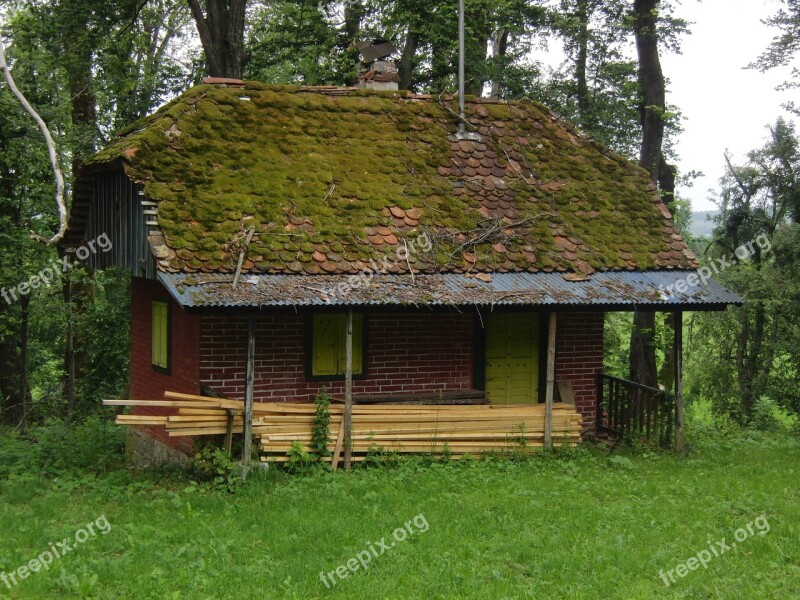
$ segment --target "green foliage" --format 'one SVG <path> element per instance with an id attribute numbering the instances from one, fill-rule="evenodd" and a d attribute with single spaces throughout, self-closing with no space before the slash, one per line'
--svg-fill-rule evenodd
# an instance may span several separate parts
<path id="1" fill-rule="evenodd" d="M 325 12 L 317 9 L 313 3 L 298 3 L 292 0 L 282 0 L 277 2 L 257 3 L 253 8 L 247 42 L 247 52 L 250 57 L 245 66 L 245 77 L 267 83 L 285 84 L 300 83 L 307 85 L 334 85 L 348 83 L 348 75 L 354 75 L 355 61 L 345 67 L 341 59 L 345 55 L 337 45 L 337 30 Z"/>
<path id="2" fill-rule="evenodd" d="M 764 23 L 778 30 L 778 33 L 762 54 L 752 63 L 747 67 L 757 69 L 763 72 L 780 67 L 792 66 L 791 77 L 776 89 L 783 90 L 792 90 L 800 87 L 800 71 L 795 62 L 800 52 L 800 0 L 782 0 L 782 6 Z M 789 101 L 783 106 L 795 114 L 800 116 L 800 109 L 794 101 Z"/>
<path id="3" fill-rule="evenodd" d="M 18 86 L 47 123 L 56 140 L 62 166 L 70 187 L 71 164 L 94 151 L 103 134 L 147 113 L 168 96 L 184 88 L 191 77 L 184 64 L 191 61 L 192 49 L 186 48 L 187 4 L 158 0 L 144 4 L 134 0 L 49 0 L 35 3 L 10 3 L 4 15 L 4 35 L 12 40 L 6 49 Z M 126 276 L 112 270 L 92 278 L 75 269 L 72 307 L 65 306 L 60 281 L 35 291 L 23 301 L 0 302 L 0 407 L 6 420 L 19 423 L 23 413 L 35 420 L 64 415 L 70 407 L 75 418 L 98 410 L 100 396 L 120 396 L 127 384 L 129 303 Z M 31 229 L 49 236 L 57 227 L 52 174 L 44 142 L 37 126 L 3 84 L 0 92 L 0 286 L 9 290 L 32 276 L 58 257 L 56 249 L 32 241 L 27 234 Z M 78 371 L 77 406 L 67 407 L 62 396 L 68 307 L 73 314 Z"/>
<path id="4" fill-rule="evenodd" d="M 800 214 L 800 142 L 791 123 L 780 120 L 770 129 L 770 139 L 762 148 L 752 151 L 745 165 L 730 165 L 721 183 L 719 202 L 721 210 L 712 244 L 703 258 L 705 263 L 719 265 L 722 258 L 731 264 L 716 277 L 745 298 L 745 306 L 724 312 L 697 315 L 692 319 L 691 354 L 687 358 L 687 391 L 712 400 L 716 413 L 729 415 L 744 425 L 754 418 L 757 401 L 766 398 L 793 414 L 800 414 L 800 350 L 796 343 L 800 329 L 800 287 L 797 282 L 800 271 L 800 229 L 797 219 Z"/>
<path id="5" fill-rule="evenodd" d="M 770 398 L 765 396 L 758 399 L 754 405 L 752 418 L 750 422 L 751 426 L 761 431 L 770 432 L 777 431 L 782 427 L 775 414 L 778 409 L 777 403 Z"/>
<path id="6" fill-rule="evenodd" d="M 291 447 L 287 454 L 289 460 L 284 464 L 285 470 L 291 473 L 300 474 L 306 474 L 319 471 L 327 471 L 331 467 L 328 463 L 323 461 L 323 457 L 330 457 L 331 453 L 327 446 L 330 442 L 329 435 L 329 429 L 331 416 L 330 409 L 331 397 L 323 387 L 315 397 L 315 414 L 312 426 L 311 451 L 306 451 L 304 443 L 297 441 L 293 442 Z"/>
<path id="7" fill-rule="evenodd" d="M 77 326 L 81 334 L 78 340 L 78 350 L 82 360 L 77 396 L 80 400 L 77 409 L 80 414 L 96 410 L 103 398 L 120 398 L 126 393 L 130 367 L 130 272 L 117 268 L 110 268 L 94 273 L 91 279 L 87 279 L 84 283 L 90 290 L 89 296 L 90 302 L 82 306 L 78 314 Z M 109 331 L 116 333 L 109 337 Z"/>
<path id="8" fill-rule="evenodd" d="M 632 326 L 632 318 L 630 314 L 619 312 L 612 312 L 605 315 L 604 326 L 604 359 L 603 370 L 608 374 L 625 379 L 629 377 L 629 356 L 630 334 Z"/>
<path id="9" fill-rule="evenodd" d="M 43 424 L 31 427 L 25 437 L 7 430 L 0 437 L 0 477 L 12 474 L 37 473 L 47 476 L 75 476 L 86 473 L 103 474 L 120 467 L 124 460 L 126 431 L 108 419 L 98 415 L 94 415 L 72 425 L 57 419 L 52 419 Z"/>
<path id="10" fill-rule="evenodd" d="M 327 446 L 330 442 L 329 435 L 329 429 L 331 417 L 330 408 L 331 398 L 324 387 L 315 397 L 315 414 L 312 426 L 311 448 L 318 460 L 332 455 Z"/>
<path id="11" fill-rule="evenodd" d="M 195 455 L 191 470 L 198 482 L 209 484 L 214 489 L 231 493 L 235 493 L 238 489 L 242 480 L 237 462 L 231 459 L 225 450 L 210 443 L 203 446 Z"/>
<path id="12" fill-rule="evenodd" d="M 286 452 L 289 460 L 284 463 L 286 471 L 296 474 L 306 474 L 320 470 L 321 464 L 316 455 L 306 450 L 302 442 L 296 441 L 292 443 L 290 450 Z"/>

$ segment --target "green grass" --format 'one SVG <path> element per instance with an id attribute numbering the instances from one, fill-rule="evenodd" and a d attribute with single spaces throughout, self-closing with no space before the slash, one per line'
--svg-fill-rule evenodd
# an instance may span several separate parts
<path id="1" fill-rule="evenodd" d="M 156 472 L 135 476 L 113 466 L 96 475 L 64 472 L 54 479 L 35 469 L 8 469 L 0 485 L 0 570 L 11 571 L 103 514 L 112 527 L 108 534 L 90 538 L 44 572 L 35 573 L 10 590 L 0 583 L 0 598 L 326 598 L 359 599 L 404 598 L 515 598 L 800 598 L 800 504 L 798 500 L 800 445 L 797 436 L 741 431 L 719 434 L 700 424 L 692 433 L 692 451 L 687 458 L 639 449 L 612 452 L 592 448 L 516 461 L 487 460 L 444 464 L 416 460 L 388 468 L 367 468 L 348 473 L 306 476 L 272 475 L 250 481 L 234 495 L 189 485 L 184 476 Z M 419 531 L 328 591 L 318 575 L 333 570 L 421 514 L 430 528 L 423 533 Z M 756 534 L 667 588 L 658 576 L 723 538 L 732 543 L 735 530 L 765 514 L 771 530 L 764 535 Z M 0 444 L 0 475 L 7 456 L 19 457 L 26 443 L 6 437 Z"/>

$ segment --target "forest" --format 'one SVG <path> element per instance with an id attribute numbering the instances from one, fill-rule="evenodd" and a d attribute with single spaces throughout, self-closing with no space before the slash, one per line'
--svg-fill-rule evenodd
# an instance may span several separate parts
<path id="1" fill-rule="evenodd" d="M 717 312 L 607 312 L 595 322 L 605 342 L 597 357 L 608 377 L 675 398 L 682 368 L 687 443 L 675 448 L 639 440 L 587 439 L 583 443 L 527 448 L 524 424 L 510 453 L 420 453 L 403 457 L 370 444 L 352 470 L 337 472 L 321 459 L 328 452 L 331 400 L 323 389 L 302 417 L 282 415 L 289 424 L 308 416 L 318 457 L 295 441 L 281 466 L 255 470 L 245 479 L 236 456 L 256 453 L 199 442 L 186 462 L 131 469 L 132 436 L 115 423 L 131 395 L 133 291 L 136 280 L 123 268 L 89 269 L 82 258 L 111 250 L 110 239 L 100 234 L 77 255 L 67 252 L 64 232 L 79 189 L 81 165 L 127 128 L 208 77 L 297 86 L 351 86 L 358 75 L 360 43 L 392 44 L 400 89 L 452 101 L 458 88 L 458 1 L 445 0 L 0 0 L 0 356 L 0 598 L 501 598 L 800 598 L 800 507 L 797 502 L 800 417 L 800 136 L 796 125 L 800 107 L 789 100 L 779 112 L 741 115 L 763 126 L 764 138 L 744 156 L 719 156 L 725 174 L 715 185 L 709 235 L 693 235 L 690 189 L 700 173 L 679 168 L 678 139 L 692 124 L 672 101 L 665 57 L 681 53 L 692 32 L 692 0 L 465 0 L 464 84 L 466 97 L 542 103 L 639 172 L 657 206 L 665 205 L 700 264 L 694 279 L 712 277 L 745 301 Z M 739 67 L 760 74 L 789 72 L 779 89 L 790 94 L 800 86 L 800 0 L 774 0 L 766 22 L 773 39 Z M 207 398 L 214 411 L 186 402 L 187 413 L 224 415 L 231 436 L 238 399 Z M 352 313 L 348 313 L 346 371 L 352 380 Z M 730 3 L 718 0 L 721 28 Z M 575 439 L 580 440 L 581 416 L 574 415 Z M 674 364 L 682 334 L 683 364 Z M 400 224 L 418 221 L 402 209 Z"/>

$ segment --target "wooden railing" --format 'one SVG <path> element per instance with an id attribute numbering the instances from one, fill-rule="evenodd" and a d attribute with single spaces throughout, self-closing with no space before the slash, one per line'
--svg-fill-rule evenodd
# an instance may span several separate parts
<path id="1" fill-rule="evenodd" d="M 673 395 L 663 390 L 652 388 L 600 372 L 598 380 L 598 401 L 597 420 L 598 430 L 607 432 L 621 439 L 636 440 L 643 440 L 667 447 L 671 446 L 675 420 L 674 401 Z"/>

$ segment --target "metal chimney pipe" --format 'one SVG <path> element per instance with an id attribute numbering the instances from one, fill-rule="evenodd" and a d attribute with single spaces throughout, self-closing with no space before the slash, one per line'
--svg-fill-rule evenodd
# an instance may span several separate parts
<path id="1" fill-rule="evenodd" d="M 463 134 L 465 129 L 465 102 L 464 97 L 465 81 L 465 9 L 464 0 L 459 0 L 458 5 L 458 9 L 459 13 L 458 18 L 459 38 L 458 77 L 459 113 L 460 119 L 458 125 L 458 130 L 459 134 Z"/>

